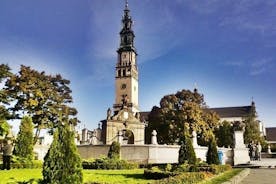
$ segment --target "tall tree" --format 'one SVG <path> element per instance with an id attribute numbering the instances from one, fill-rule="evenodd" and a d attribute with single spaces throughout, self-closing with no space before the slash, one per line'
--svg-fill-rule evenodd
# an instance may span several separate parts
<path id="1" fill-rule="evenodd" d="M 244 121 L 243 121 L 245 125 L 244 140 L 246 144 L 248 144 L 252 141 L 261 141 L 262 139 L 260 132 L 260 128 L 259 124 L 260 122 L 261 121 L 257 120 L 257 114 L 255 104 L 256 103 L 252 102 L 251 108 L 249 113 L 247 117 L 245 117 Z"/>
<path id="2" fill-rule="evenodd" d="M 190 135 L 192 131 L 196 131 L 199 134 L 201 134 L 210 136 L 217 125 L 219 123 L 217 118 L 210 119 L 209 117 L 213 117 L 213 115 L 206 115 L 212 112 L 204 111 L 206 106 L 203 95 L 198 93 L 196 89 L 193 92 L 189 90 L 184 90 L 180 91 L 175 94 L 167 95 L 162 98 L 160 102 L 160 108 L 155 106 L 149 115 L 149 124 L 147 128 L 147 132 L 151 132 L 153 129 L 157 130 L 158 134 L 157 133 L 159 143 L 164 144 L 170 144 L 179 143 L 180 138 L 184 136 L 185 125 L 187 125 L 187 128 Z M 205 138 L 208 139 L 208 137 Z"/>
<path id="3" fill-rule="evenodd" d="M 216 128 L 215 134 L 217 139 L 217 143 L 219 147 L 224 147 L 222 146 L 226 147 L 233 146 L 233 125 L 231 125 L 231 123 L 227 121 L 223 121 L 221 125 L 217 130 Z"/>
<path id="4" fill-rule="evenodd" d="M 77 114 L 77 110 L 69 106 L 72 101 L 71 91 L 69 85 L 70 81 L 63 78 L 59 75 L 51 76 L 53 75 L 46 75 L 45 72 L 39 72 L 26 66 L 22 65 L 19 73 L 13 76 L 6 82 L 6 86 L 5 90 L 13 100 L 15 104 L 11 109 L 16 116 L 16 118 L 23 118 L 19 115 L 23 114 L 27 114 L 32 117 L 33 123 L 35 126 L 36 131 L 35 135 L 34 144 L 35 144 L 38 137 L 41 129 L 46 128 L 53 128 L 57 125 L 58 119 L 58 112 L 67 109 L 71 117 L 69 121 L 70 123 L 75 124 L 78 122 L 75 116 Z"/>
<path id="5" fill-rule="evenodd" d="M 21 126 L 20 124 L 18 136 L 16 140 L 15 151 L 15 155 L 19 156 L 20 157 L 25 158 L 29 160 L 33 160 L 33 125 L 31 117 L 27 116 L 24 116 L 21 121 Z"/>
<path id="6" fill-rule="evenodd" d="M 74 131 L 71 130 L 71 126 L 66 118 L 62 118 L 60 115 L 60 120 L 59 124 L 54 132 L 54 139 L 44 159 L 43 168 L 43 179 L 44 183 L 51 184 L 61 183 L 62 184 L 72 183 L 77 184 L 81 184 L 83 180 L 82 167 L 81 159 L 77 150 L 74 140 Z"/>

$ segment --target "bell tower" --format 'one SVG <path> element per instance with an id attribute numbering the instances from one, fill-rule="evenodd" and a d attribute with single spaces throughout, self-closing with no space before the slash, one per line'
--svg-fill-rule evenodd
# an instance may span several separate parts
<path id="1" fill-rule="evenodd" d="M 135 36 L 132 27 L 133 23 L 128 6 L 128 1 L 126 1 L 124 12 L 122 19 L 122 28 L 120 32 L 120 45 L 117 51 L 118 56 L 116 65 L 115 84 L 115 103 L 113 106 L 115 114 L 124 106 L 130 109 L 134 113 L 139 112 L 138 93 L 138 74 L 137 59 L 136 61 L 137 55 L 136 49 L 134 46 L 134 40 Z"/>

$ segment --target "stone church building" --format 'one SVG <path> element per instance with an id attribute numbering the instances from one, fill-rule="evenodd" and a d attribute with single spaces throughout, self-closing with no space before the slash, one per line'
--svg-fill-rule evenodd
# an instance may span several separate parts
<path id="1" fill-rule="evenodd" d="M 89 144 L 96 145 L 105 144 L 110 145 L 113 141 L 117 141 L 123 144 L 143 145 L 145 142 L 145 127 L 148 117 L 149 112 L 140 112 L 138 100 L 139 80 L 139 76 L 137 60 L 137 53 L 134 42 L 135 35 L 133 29 L 133 23 L 127 0 L 126 2 L 122 22 L 122 27 L 120 33 L 120 44 L 117 50 L 117 60 L 115 68 L 115 102 L 112 109 L 108 109 L 107 112 L 106 119 L 102 120 L 98 128 L 92 131 L 85 129 L 82 130 L 82 137 L 81 144 Z M 220 116 L 221 121 L 226 120 L 230 122 L 241 121 L 247 116 L 255 104 L 254 102 L 249 106 L 215 108 L 209 108 Z"/>

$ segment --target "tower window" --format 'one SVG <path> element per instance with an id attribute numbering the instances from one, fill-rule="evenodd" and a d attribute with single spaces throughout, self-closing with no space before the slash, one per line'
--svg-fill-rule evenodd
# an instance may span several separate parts
<path id="1" fill-rule="evenodd" d="M 123 73 L 124 78 L 126 75 L 126 70 L 124 68 Z"/>
<path id="2" fill-rule="evenodd" d="M 121 77 L 121 70 L 119 68 L 117 76 L 120 77 Z"/>

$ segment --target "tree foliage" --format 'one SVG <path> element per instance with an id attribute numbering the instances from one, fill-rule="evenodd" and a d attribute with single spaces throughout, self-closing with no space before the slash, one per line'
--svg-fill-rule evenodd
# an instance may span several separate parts
<path id="1" fill-rule="evenodd" d="M 227 121 L 223 121 L 221 125 L 215 132 L 215 134 L 217 139 L 217 143 L 219 147 L 226 147 L 233 146 L 233 127 L 230 122 Z"/>
<path id="2" fill-rule="evenodd" d="M 25 115 L 21 121 L 21 124 L 19 128 L 19 131 L 18 136 L 16 140 L 15 151 L 15 155 L 20 157 L 25 158 L 29 160 L 33 160 L 33 125 L 31 117 Z"/>
<path id="3" fill-rule="evenodd" d="M 192 143 L 191 138 L 187 136 L 183 136 L 180 141 L 180 143 L 181 147 L 180 147 L 178 160 L 179 164 L 181 164 L 185 163 L 186 160 L 188 164 L 195 164 L 196 162 L 196 157 L 194 149 Z"/>
<path id="4" fill-rule="evenodd" d="M 5 105 L 9 105 L 8 96 L 4 89 L 0 89 L 0 135 L 2 136 L 6 135 L 9 131 L 10 127 L 6 120 L 10 118 L 10 115 Z M 11 74 L 9 66 L 4 64 L 1 64 L 0 67 L 0 84 L 10 77 L 13 74 Z"/>
<path id="5" fill-rule="evenodd" d="M 209 143 L 208 145 L 208 149 L 206 158 L 206 162 L 209 164 L 215 164 L 217 165 L 221 162 L 219 162 L 218 153 L 217 146 L 216 142 L 214 138 L 212 138 Z"/>
<path id="6" fill-rule="evenodd" d="M 110 147 L 108 154 L 108 158 L 113 159 L 120 159 L 120 143 L 119 143 L 115 141 L 113 141 Z"/>
<path id="7" fill-rule="evenodd" d="M 248 144 L 252 141 L 257 142 L 262 141 L 262 137 L 261 137 L 259 124 L 260 122 L 261 121 L 257 120 L 257 114 L 254 101 L 252 104 L 249 115 L 246 117 L 245 118 L 243 122 L 245 125 L 244 140 L 246 144 Z"/>
<path id="8" fill-rule="evenodd" d="M 70 126 L 68 122 L 64 122 L 59 124 L 54 133 L 54 138 L 52 143 L 44 159 L 43 168 L 43 182 L 49 184 L 54 184 L 58 183 L 63 184 L 72 183 L 77 184 L 81 184 L 83 180 L 82 168 L 81 159 L 77 150 L 74 140 L 74 132 L 70 130 Z"/>
<path id="9" fill-rule="evenodd" d="M 36 129 L 35 139 L 34 144 L 38 137 L 41 129 L 46 128 L 53 128 L 57 125 L 58 119 L 58 112 L 68 108 L 69 115 L 71 115 L 70 123 L 76 124 L 77 120 L 75 116 L 77 113 L 76 109 L 69 106 L 72 101 L 71 91 L 69 87 L 70 81 L 63 78 L 59 75 L 51 76 L 53 75 L 46 75 L 45 72 L 39 72 L 26 66 L 22 65 L 19 73 L 10 77 L 7 81 L 5 90 L 9 95 L 10 99 L 14 101 L 14 105 L 11 109 L 15 116 L 15 118 L 21 118 L 20 115 L 25 113 L 31 116 Z"/>
<path id="10" fill-rule="evenodd" d="M 167 95 L 162 98 L 160 102 L 160 107 L 153 107 L 153 108 L 149 115 L 149 124 L 146 131 L 147 135 L 147 142 L 149 142 L 150 133 L 155 129 L 158 133 L 158 142 L 161 144 L 172 144 L 176 143 L 179 144 L 180 137 L 184 136 L 184 130 L 187 129 L 190 135 L 193 130 L 194 130 L 201 136 L 202 142 L 207 141 L 213 134 L 214 128 L 218 126 L 219 122 L 218 116 L 213 112 L 206 110 L 206 106 L 203 95 L 201 94 L 195 89 L 193 92 L 189 90 L 185 90 L 179 91 L 175 94 Z"/>

